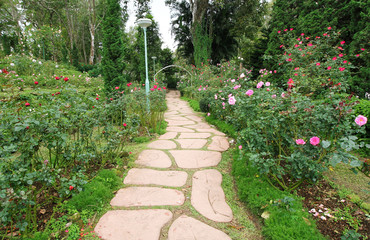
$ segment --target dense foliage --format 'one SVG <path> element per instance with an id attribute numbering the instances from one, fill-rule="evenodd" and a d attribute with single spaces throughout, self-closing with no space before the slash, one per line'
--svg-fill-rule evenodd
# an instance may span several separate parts
<path id="1" fill-rule="evenodd" d="M 107 12 L 105 16 L 103 22 L 103 54 L 102 65 L 103 75 L 105 83 L 105 89 L 109 92 L 113 91 L 114 87 L 118 86 L 122 86 L 126 82 L 123 78 L 123 71 L 125 67 L 124 61 L 123 61 L 125 53 L 124 44 L 123 46 L 121 27 L 122 23 L 120 18 L 121 14 L 120 1 L 116 0 L 108 0 L 107 7 Z"/>
<path id="2" fill-rule="evenodd" d="M 284 54 L 278 56 L 280 63 L 277 70 L 273 71 L 261 69 L 257 80 L 251 80 L 251 71 L 243 70 L 240 75 L 239 68 L 232 62 L 221 63 L 216 67 L 205 65 L 199 72 L 193 82 L 180 82 L 178 88 L 186 95 L 199 100 L 200 108 L 215 118 L 223 120 L 236 127 L 239 133 L 238 140 L 240 147 L 248 155 L 248 159 L 273 185 L 278 186 L 286 190 L 291 190 L 300 185 L 303 181 L 316 182 L 321 178 L 324 171 L 340 162 L 348 163 L 353 167 L 361 167 L 363 163 L 359 162 L 356 157 L 352 156 L 349 152 L 365 145 L 365 142 L 357 143 L 358 133 L 365 134 L 365 127 L 357 122 L 362 116 L 353 114 L 353 106 L 360 102 L 353 100 L 353 95 L 344 94 L 350 83 L 350 77 L 348 69 L 352 66 L 343 53 L 344 41 L 337 38 L 337 33 L 330 28 L 323 38 L 314 38 L 307 36 L 293 36 L 289 30 L 280 33 L 285 42 L 281 47 L 285 50 Z M 281 83 L 278 73 L 282 74 L 285 81 Z"/>
<path id="3" fill-rule="evenodd" d="M 135 137 L 148 134 L 159 129 L 165 109 L 164 100 L 165 95 L 161 86 L 155 85 L 150 95 L 150 112 L 147 111 L 146 101 L 136 101 L 146 97 L 141 85 L 129 83 L 123 87 L 115 86 L 112 95 L 105 95 L 103 81 L 99 78 L 91 78 L 86 74 L 76 75 L 80 73 L 72 70 L 63 65 L 58 65 L 49 61 L 45 62 L 25 57 L 12 56 L 3 59 L 1 66 L 0 80 L 2 87 L 1 95 L 0 148 L 0 180 L 1 184 L 0 193 L 1 204 L 0 219 L 2 226 L 1 231 L 13 231 L 13 227 L 25 235 L 35 232 L 39 224 L 36 217 L 40 210 L 52 204 L 60 203 L 86 189 L 92 189 L 84 186 L 95 170 L 124 161 L 130 155 L 123 149 L 127 144 L 134 141 Z M 75 206 L 80 209 L 80 204 Z"/>
<path id="4" fill-rule="evenodd" d="M 357 95 L 363 98 L 370 87 L 369 82 L 370 77 L 368 68 L 369 60 L 368 54 L 363 54 L 364 51 L 368 51 L 369 45 L 368 41 L 370 32 L 369 25 L 369 16 L 370 6 L 367 0 L 354 1 L 350 0 L 341 1 L 331 0 L 316 2 L 301 0 L 302 1 L 278 0 L 274 4 L 268 30 L 269 34 L 268 39 L 267 48 L 265 52 L 267 59 L 259 68 L 277 69 L 279 62 L 276 57 L 285 50 L 279 47 L 284 44 L 284 40 L 280 37 L 282 32 L 286 29 L 292 29 L 296 35 L 301 34 L 315 38 L 324 37 L 328 26 L 340 33 L 340 37 L 345 43 L 343 47 L 343 54 L 350 56 L 348 60 L 355 66 L 351 70 L 352 79 L 348 92 L 352 91 Z M 283 76 L 280 76 L 283 82 Z"/>

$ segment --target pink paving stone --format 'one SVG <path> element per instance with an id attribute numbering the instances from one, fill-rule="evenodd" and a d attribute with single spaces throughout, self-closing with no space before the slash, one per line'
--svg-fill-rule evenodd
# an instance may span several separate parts
<path id="1" fill-rule="evenodd" d="M 101 217 L 98 223 L 94 229 L 97 235 L 106 240 L 121 240 L 125 239 L 130 240 L 158 240 L 160 236 L 160 232 L 162 228 L 165 224 L 171 220 L 173 215 L 171 211 L 163 209 L 149 209 L 145 210 L 115 210 L 109 211 Z"/>
<path id="2" fill-rule="evenodd" d="M 166 133 L 160 136 L 159 139 L 163 140 L 167 140 L 176 138 L 176 137 L 178 133 L 176 132 L 166 132 Z"/>
<path id="3" fill-rule="evenodd" d="M 188 121 L 190 120 L 185 117 L 177 116 L 172 116 L 172 117 L 165 119 L 168 120 L 173 120 L 184 121 Z"/>
<path id="4" fill-rule="evenodd" d="M 134 162 L 136 163 L 145 166 L 152 167 L 165 168 L 169 168 L 172 164 L 172 162 L 168 155 L 162 151 L 158 150 L 144 150 L 139 154 L 138 159 Z"/>
<path id="5" fill-rule="evenodd" d="M 218 164 L 221 160 L 221 153 L 219 152 L 208 151 L 196 150 L 171 150 L 170 152 L 173 156 L 179 168 L 197 168 L 208 167 L 217 166 Z"/>
<path id="6" fill-rule="evenodd" d="M 187 118 L 194 121 L 199 122 L 203 122 L 203 119 L 201 117 L 194 115 L 187 115 L 186 118 Z"/>
<path id="7" fill-rule="evenodd" d="M 174 120 L 167 119 L 166 121 L 168 122 L 168 126 L 178 126 L 189 125 L 193 125 L 196 123 L 193 121 L 188 120 L 184 121 Z"/>
<path id="8" fill-rule="evenodd" d="M 119 190 L 114 198 L 110 202 L 111 206 L 123 207 L 142 206 L 162 206 L 173 205 L 178 206 L 183 204 L 185 200 L 184 194 L 180 191 L 172 189 L 168 189 L 156 187 L 130 187 L 124 188 Z"/>
<path id="9" fill-rule="evenodd" d="M 211 143 L 208 147 L 209 150 L 222 151 L 226 151 L 229 147 L 229 143 L 226 137 L 216 136 L 212 138 L 212 142 Z"/>
<path id="10" fill-rule="evenodd" d="M 209 129 L 194 129 L 198 132 L 205 132 L 212 133 L 216 135 L 222 136 L 226 136 L 227 135 L 215 129 L 211 128 Z"/>
<path id="11" fill-rule="evenodd" d="M 209 124 L 205 123 L 199 123 L 197 124 L 191 125 L 187 125 L 188 128 L 197 129 L 211 129 L 211 126 Z"/>
<path id="12" fill-rule="evenodd" d="M 221 173 L 214 169 L 209 169 L 201 171 L 195 172 L 192 179 L 192 186 L 191 203 L 194 208 L 201 214 L 207 218 L 214 221 L 219 222 L 229 222 L 233 219 L 233 214 L 231 209 L 225 200 L 225 195 L 221 186 L 222 178 Z"/>
<path id="13" fill-rule="evenodd" d="M 188 175 L 186 172 L 180 171 L 161 171 L 149 169 L 142 169 L 134 168 L 130 169 L 127 175 L 124 180 L 124 184 L 147 185 L 158 185 L 174 187 L 179 187 L 185 185 Z"/>
<path id="14" fill-rule="evenodd" d="M 198 149 L 202 148 L 206 145 L 207 141 L 206 139 L 177 139 L 176 141 L 179 143 L 182 149 Z"/>
<path id="15" fill-rule="evenodd" d="M 212 135 L 209 133 L 181 133 L 179 137 L 179 139 L 205 139 L 210 137 Z"/>
<path id="16" fill-rule="evenodd" d="M 193 218 L 189 217 L 185 215 L 182 215 L 173 222 L 169 230 L 168 235 L 168 240 L 193 240 L 197 239 L 202 240 L 232 240 L 227 234 L 204 223 Z"/>
<path id="17" fill-rule="evenodd" d="M 175 142 L 167 140 L 158 140 L 154 141 L 147 145 L 148 148 L 161 149 L 173 149 L 177 148 L 177 146 Z"/>
<path id="18" fill-rule="evenodd" d="M 192 129 L 181 127 L 167 127 L 166 130 L 172 132 L 180 132 L 189 133 L 193 133 L 196 132 Z"/>

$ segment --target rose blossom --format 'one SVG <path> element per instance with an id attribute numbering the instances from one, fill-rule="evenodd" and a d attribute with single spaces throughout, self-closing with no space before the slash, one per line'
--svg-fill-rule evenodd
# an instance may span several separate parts
<path id="1" fill-rule="evenodd" d="M 257 85 L 257 88 L 261 88 L 264 84 L 261 80 Z"/>
<path id="2" fill-rule="evenodd" d="M 361 126 L 366 124 L 367 122 L 367 118 L 365 116 L 361 115 L 360 115 L 356 117 L 355 121 L 357 125 Z"/>
<path id="3" fill-rule="evenodd" d="M 310 143 L 315 146 L 319 144 L 320 142 L 320 141 L 319 137 L 315 136 L 311 138 L 310 139 Z"/>
<path id="4" fill-rule="evenodd" d="M 246 95 L 250 96 L 253 95 L 254 91 L 250 89 L 246 92 Z"/>
<path id="5" fill-rule="evenodd" d="M 296 142 L 296 144 L 300 145 L 304 145 L 306 142 L 302 139 L 297 139 Z"/>
<path id="6" fill-rule="evenodd" d="M 236 101 L 236 100 L 234 96 L 231 96 L 228 101 L 228 102 L 230 105 L 234 105 Z"/>

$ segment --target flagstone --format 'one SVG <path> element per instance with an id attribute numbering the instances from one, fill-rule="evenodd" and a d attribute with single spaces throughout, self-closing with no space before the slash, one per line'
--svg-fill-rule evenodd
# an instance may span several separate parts
<path id="1" fill-rule="evenodd" d="M 177 126 L 190 125 L 194 125 L 195 123 L 194 121 L 186 120 L 181 121 L 179 120 L 175 120 L 167 119 L 166 121 L 168 122 L 168 126 Z"/>
<path id="2" fill-rule="evenodd" d="M 209 150 L 222 151 L 226 151 L 229 147 L 229 143 L 227 138 L 226 137 L 216 136 L 212 138 L 212 142 L 211 143 L 208 147 Z"/>
<path id="3" fill-rule="evenodd" d="M 112 206 L 121 207 L 146 206 L 165 206 L 172 205 L 178 206 L 183 204 L 185 200 L 184 194 L 180 191 L 173 189 L 169 189 L 157 187 L 128 187 L 119 190 L 116 195 L 111 201 L 110 203 Z"/>
<path id="4" fill-rule="evenodd" d="M 124 239 L 135 240 L 159 240 L 161 230 L 165 224 L 169 222 L 172 219 L 173 215 L 171 211 L 163 209 L 148 209 L 146 210 L 115 210 L 109 211 L 101 217 L 94 230 L 97 235 L 103 239 L 110 240 L 120 240 Z"/>
<path id="5" fill-rule="evenodd" d="M 210 151 L 194 150 L 171 150 L 170 153 L 174 158 L 177 165 L 181 168 L 197 168 L 208 167 L 217 166 L 220 161 L 221 161 L 221 153 L 219 152 Z"/>
<path id="6" fill-rule="evenodd" d="M 214 221 L 219 222 L 230 222 L 233 218 L 233 214 L 231 209 L 225 200 L 225 195 L 221 186 L 222 178 L 221 173 L 214 169 L 206 169 L 208 170 L 198 171 L 193 174 L 192 181 L 192 186 L 191 203 L 194 208 L 201 214 L 207 218 Z"/>
<path id="7" fill-rule="evenodd" d="M 159 185 L 173 187 L 179 187 L 185 185 L 188 175 L 186 172 L 180 171 L 161 171 L 149 169 L 144 169 L 134 168 L 130 169 L 127 175 L 124 180 L 124 184 L 145 185 Z"/>
<path id="8" fill-rule="evenodd" d="M 192 129 L 181 127 L 167 127 L 166 129 L 167 131 L 176 132 L 192 133 L 196 132 Z"/>
<path id="9" fill-rule="evenodd" d="M 170 158 L 167 154 L 160 150 L 144 150 L 139 154 L 138 159 L 134 162 L 140 165 L 151 167 L 163 168 L 167 168 L 171 167 L 172 163 L 171 159 Z"/>
<path id="10" fill-rule="evenodd" d="M 188 121 L 190 120 L 185 117 L 180 116 L 176 115 L 177 116 L 173 116 L 171 117 L 166 119 L 166 121 L 171 120 L 184 121 Z"/>
<path id="11" fill-rule="evenodd" d="M 177 138 L 175 137 L 179 134 L 176 132 L 166 132 L 166 133 L 160 136 L 159 139 L 163 140 L 167 140 Z"/>
<path id="12" fill-rule="evenodd" d="M 213 128 L 206 129 L 202 129 L 196 128 L 198 129 L 194 129 L 198 132 L 205 132 L 212 133 L 216 135 L 222 136 L 226 136 L 227 135 Z"/>
<path id="13" fill-rule="evenodd" d="M 168 235 L 168 240 L 193 240 L 197 239 L 202 240 L 232 240 L 227 234 L 204 223 L 193 218 L 189 217 L 186 215 L 182 215 L 173 222 L 169 230 Z"/>
<path id="14" fill-rule="evenodd" d="M 188 133 L 184 132 L 186 133 L 181 133 L 179 137 L 179 139 L 205 139 L 210 137 L 212 135 L 209 133 Z"/>
<path id="15" fill-rule="evenodd" d="M 177 147 L 176 143 L 172 141 L 168 140 L 156 140 L 147 145 L 148 148 L 161 149 L 176 149 Z"/>
<path id="16" fill-rule="evenodd" d="M 186 117 L 187 118 L 194 121 L 198 122 L 202 122 L 204 120 L 200 117 L 195 115 L 187 114 Z"/>
<path id="17" fill-rule="evenodd" d="M 191 125 L 187 125 L 188 128 L 197 129 L 211 129 L 211 126 L 209 124 L 205 123 L 199 123 L 197 124 Z"/>
<path id="18" fill-rule="evenodd" d="M 206 139 L 176 139 L 176 140 L 180 145 L 182 149 L 198 149 L 202 148 L 206 145 L 207 141 Z"/>

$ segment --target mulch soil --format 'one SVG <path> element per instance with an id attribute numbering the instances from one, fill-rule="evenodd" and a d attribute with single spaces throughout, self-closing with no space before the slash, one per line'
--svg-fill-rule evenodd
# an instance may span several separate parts
<path id="1" fill-rule="evenodd" d="M 356 230 L 364 237 L 360 239 L 366 239 L 370 238 L 370 218 L 368 214 L 357 205 L 347 199 L 340 198 L 336 190 L 325 180 L 321 180 L 317 185 L 311 185 L 307 183 L 302 184 L 298 190 L 297 188 L 297 195 L 304 197 L 303 204 L 309 211 L 316 221 L 317 227 L 321 233 L 331 239 L 338 239 L 340 240 L 346 230 Z"/>

